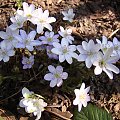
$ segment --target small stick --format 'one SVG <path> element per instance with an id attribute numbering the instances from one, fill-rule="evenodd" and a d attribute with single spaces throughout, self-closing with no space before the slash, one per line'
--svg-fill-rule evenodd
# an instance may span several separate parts
<path id="1" fill-rule="evenodd" d="M 117 29 L 113 32 L 112 32 L 108 38 L 110 38 L 120 30 L 119 28 Z"/>

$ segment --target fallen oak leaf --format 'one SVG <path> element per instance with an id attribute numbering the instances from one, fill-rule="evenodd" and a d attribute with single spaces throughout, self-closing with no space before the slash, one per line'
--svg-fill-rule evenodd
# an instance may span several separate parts
<path id="1" fill-rule="evenodd" d="M 69 112 L 70 111 L 63 112 L 56 108 L 46 108 L 45 110 L 48 112 L 53 114 L 65 120 L 71 120 L 73 119 L 69 119 L 74 115 Z"/>

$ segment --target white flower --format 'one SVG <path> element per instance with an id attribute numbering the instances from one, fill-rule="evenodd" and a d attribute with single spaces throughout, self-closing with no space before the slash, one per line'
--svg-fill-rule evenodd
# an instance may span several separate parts
<path id="1" fill-rule="evenodd" d="M 54 22 L 57 20 L 53 17 L 49 17 L 49 12 L 50 11 L 46 10 L 43 12 L 42 8 L 40 8 L 36 9 L 33 13 L 33 18 L 31 18 L 31 21 L 32 23 L 37 25 L 37 33 L 42 33 L 44 28 L 44 27 L 51 31 L 52 31 L 52 26 L 49 24 Z"/>
<path id="2" fill-rule="evenodd" d="M 54 66 L 50 65 L 49 64 L 48 69 L 50 72 L 51 73 L 46 74 L 44 77 L 45 80 L 50 81 L 50 87 L 55 87 L 57 85 L 59 87 L 62 85 L 63 81 L 63 79 L 67 79 L 68 75 L 68 73 L 64 72 L 63 71 L 63 67 L 62 66 L 58 66 L 55 68 Z"/>
<path id="3" fill-rule="evenodd" d="M 9 57 L 12 56 L 16 55 L 15 54 L 15 52 L 10 44 L 8 47 L 8 44 L 4 41 L 3 40 L 0 44 L 0 61 L 3 60 L 5 62 L 9 61 Z"/>
<path id="4" fill-rule="evenodd" d="M 74 39 L 71 35 L 72 31 L 72 29 L 64 29 L 61 25 L 60 27 L 60 31 L 57 32 L 63 37 L 62 40 L 67 41 L 68 41 L 68 43 L 72 44 L 72 41 L 74 41 Z"/>
<path id="5" fill-rule="evenodd" d="M 11 20 L 13 24 L 12 23 L 9 27 L 13 30 L 15 30 L 23 27 L 23 25 L 26 20 L 26 18 L 21 15 L 17 14 L 16 14 L 14 18 L 14 16 L 9 19 Z"/>
<path id="6" fill-rule="evenodd" d="M 23 10 L 17 10 L 17 14 L 22 15 L 27 18 L 27 20 L 31 21 L 32 16 L 33 18 L 33 13 L 35 9 L 35 8 L 34 4 L 27 5 L 29 4 L 25 2 L 23 2 Z"/>
<path id="7" fill-rule="evenodd" d="M 22 90 L 23 98 L 20 102 L 19 105 L 20 107 L 24 107 L 26 112 L 28 113 L 32 113 L 36 116 L 37 116 L 36 120 L 39 120 L 41 117 L 41 112 L 44 111 L 44 107 L 48 106 L 47 105 L 46 101 L 45 103 L 43 99 L 39 99 L 36 95 L 35 97 L 36 94 L 35 94 L 27 89 L 27 88 L 24 87 Z"/>
<path id="8" fill-rule="evenodd" d="M 108 44 L 111 46 L 109 47 L 113 47 L 113 52 L 112 56 L 119 56 L 120 59 L 120 41 L 118 41 L 118 40 L 115 36 L 113 39 L 113 42 L 109 41 Z"/>
<path id="9" fill-rule="evenodd" d="M 99 43 L 101 45 L 101 49 L 104 54 L 109 47 L 110 49 L 110 45 L 108 44 L 109 40 L 108 42 L 107 37 L 103 36 L 102 37 L 102 43 L 100 40 L 96 39 L 97 43 Z"/>
<path id="10" fill-rule="evenodd" d="M 75 15 L 73 12 L 73 9 L 69 9 L 68 11 L 62 11 L 63 16 L 64 14 L 63 20 L 69 20 L 67 21 L 72 22 Z"/>
<path id="11" fill-rule="evenodd" d="M 97 57 L 97 60 L 92 64 L 95 66 L 96 66 L 94 70 L 95 75 L 98 75 L 102 73 L 103 70 L 107 75 L 108 75 L 110 79 L 113 79 L 113 73 L 112 72 L 116 73 L 117 75 L 119 73 L 119 69 L 114 65 L 112 64 L 115 63 L 118 59 L 118 57 L 112 56 L 111 55 L 113 52 L 113 48 L 111 48 L 107 49 L 108 50 L 104 53 L 106 54 L 102 54 L 100 51 Z"/>
<path id="12" fill-rule="evenodd" d="M 40 44 L 42 43 L 38 40 L 34 40 L 36 33 L 35 31 L 32 31 L 27 35 L 25 31 L 24 30 L 20 30 L 20 35 L 15 36 L 15 38 L 19 41 L 16 47 L 19 48 L 26 48 L 30 51 L 33 51 L 34 49 L 33 45 L 34 46 L 42 45 Z"/>
<path id="13" fill-rule="evenodd" d="M 69 64 L 73 64 L 71 63 L 73 62 L 72 57 L 77 59 L 78 57 L 79 56 L 75 53 L 76 49 L 76 46 L 74 45 L 69 45 L 67 41 L 62 40 L 61 43 L 62 44 L 55 42 L 53 44 L 54 48 L 51 50 L 53 53 L 59 55 L 59 60 L 60 62 L 64 62 L 66 60 Z"/>
<path id="14" fill-rule="evenodd" d="M 87 102 L 90 101 L 90 97 L 88 93 L 90 89 L 90 87 L 87 87 L 85 90 L 85 83 L 82 83 L 81 88 L 80 89 L 76 89 L 74 90 L 76 97 L 74 101 L 73 102 L 74 105 L 78 105 L 78 110 L 80 113 L 82 106 L 82 104 L 85 108 L 87 106 Z"/>
<path id="15" fill-rule="evenodd" d="M 23 69 L 25 69 L 29 68 L 30 69 L 34 63 L 34 56 L 30 56 L 29 58 L 25 57 L 23 57 L 22 62 L 23 66 L 24 64 Z"/>
<path id="16" fill-rule="evenodd" d="M 14 36 L 18 35 L 19 34 L 19 30 L 14 30 L 14 32 L 11 28 L 10 30 L 10 27 L 7 27 L 6 30 L 6 32 L 2 31 L 0 31 L 0 36 L 3 40 L 4 38 L 4 40 L 9 47 L 9 45 L 15 47 L 18 42 L 15 38 Z"/>
<path id="17" fill-rule="evenodd" d="M 45 34 L 45 36 L 38 37 L 40 38 L 38 39 L 42 40 L 42 44 L 46 44 L 51 45 L 54 43 L 52 42 L 59 42 L 59 38 L 58 40 L 59 35 L 57 34 L 58 35 L 54 35 L 54 32 L 50 32 L 46 31 Z"/>
<path id="18" fill-rule="evenodd" d="M 93 40 L 90 40 L 88 43 L 85 41 L 82 42 L 82 45 L 78 45 L 77 48 L 77 49 L 80 53 L 80 55 L 78 57 L 78 61 L 85 61 L 86 67 L 89 68 L 91 67 L 94 61 L 95 60 L 98 53 L 100 49 L 100 44 L 95 44 Z"/>

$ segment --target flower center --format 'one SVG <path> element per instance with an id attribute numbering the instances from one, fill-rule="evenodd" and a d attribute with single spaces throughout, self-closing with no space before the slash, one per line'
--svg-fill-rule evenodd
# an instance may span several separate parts
<path id="1" fill-rule="evenodd" d="M 13 37 L 11 36 L 9 36 L 8 40 L 12 41 L 13 39 Z"/>
<path id="2" fill-rule="evenodd" d="M 39 22 L 42 23 L 47 22 L 43 19 L 40 19 Z"/>
<path id="3" fill-rule="evenodd" d="M 85 94 L 82 94 L 79 96 L 80 100 L 85 100 L 86 96 Z"/>
<path id="4" fill-rule="evenodd" d="M 104 67 L 106 63 L 104 62 L 106 61 L 101 60 L 99 63 L 100 68 L 101 67 Z"/>
<path id="5" fill-rule="evenodd" d="M 65 45 L 62 50 L 62 51 L 65 55 L 68 51 L 68 49 Z"/>
<path id="6" fill-rule="evenodd" d="M 56 73 L 57 74 L 54 74 L 56 78 L 60 78 L 60 74 Z"/>
<path id="7" fill-rule="evenodd" d="M 49 38 L 47 39 L 49 43 L 50 42 L 52 41 L 52 38 Z"/>

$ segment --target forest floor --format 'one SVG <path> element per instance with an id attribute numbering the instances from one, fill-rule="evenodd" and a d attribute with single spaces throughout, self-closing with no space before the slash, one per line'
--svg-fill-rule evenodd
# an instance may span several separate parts
<path id="1" fill-rule="evenodd" d="M 53 26 L 57 30 L 59 30 L 59 26 L 63 24 L 62 16 L 61 11 L 66 10 L 69 8 L 73 8 L 75 15 L 74 20 L 72 24 L 66 24 L 66 27 L 69 27 L 73 29 L 73 35 L 77 43 L 81 43 L 85 39 L 94 39 L 100 38 L 104 35 L 111 40 L 115 36 L 120 39 L 120 0 L 26 0 L 26 2 L 35 4 L 37 6 L 41 6 L 44 10 L 47 9 L 50 11 L 50 15 L 56 17 L 57 21 Z M 72 109 L 71 105 L 74 98 L 72 96 L 68 91 L 58 89 L 52 90 L 49 86 L 45 88 L 39 80 L 42 76 L 38 75 L 36 80 L 31 74 L 31 78 L 28 72 L 32 73 L 34 71 L 24 71 L 17 75 L 18 80 L 11 78 L 6 79 L 1 83 L 0 88 L 0 109 L 1 113 L 6 112 L 5 110 L 10 111 L 14 120 L 14 117 L 19 120 L 25 120 L 32 119 L 31 115 L 25 114 L 19 110 L 18 104 L 21 96 L 21 88 L 26 85 L 30 89 L 47 97 L 49 102 L 55 101 L 53 102 L 67 101 L 69 108 L 67 109 Z M 88 85 L 86 86 L 91 86 L 90 94 L 91 98 L 91 102 L 105 109 L 112 114 L 114 120 L 120 120 L 120 75 L 114 75 L 114 79 L 111 80 L 105 75 L 91 77 L 91 74 L 86 76 L 83 81 Z M 11 24 L 9 17 L 13 15 L 17 8 L 15 0 L 0 0 L 0 30 L 5 30 L 6 26 Z M 6 76 L 10 76 L 11 73 L 13 73 L 13 68 L 16 69 L 11 61 L 9 64 L 0 65 L 0 81 L 2 72 Z M 49 112 L 45 112 L 42 116 L 42 120 L 62 120 L 62 118 L 57 117 L 48 113 Z M 120 63 L 117 63 L 118 67 L 120 68 Z M 24 81 L 30 80 L 30 82 L 26 82 Z M 35 70 L 37 75 L 38 70 Z M 78 78 L 81 76 L 77 74 Z M 44 62 L 48 64 L 47 61 Z M 45 65 L 42 61 L 41 63 Z M 42 74 L 43 76 L 44 70 Z M 72 74 L 74 75 L 74 71 Z M 88 71 L 90 70 L 85 70 Z M 22 81 L 21 79 L 22 76 Z"/>

